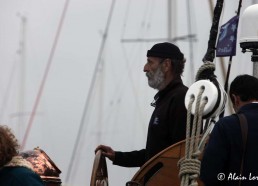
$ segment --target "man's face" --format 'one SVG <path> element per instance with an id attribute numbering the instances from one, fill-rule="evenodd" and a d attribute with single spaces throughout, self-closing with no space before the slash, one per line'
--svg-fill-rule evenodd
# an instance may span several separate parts
<path id="1" fill-rule="evenodd" d="M 148 79 L 148 83 L 150 87 L 160 90 L 162 86 L 165 79 L 165 75 L 162 69 L 162 63 L 160 58 L 152 57 L 148 57 L 147 60 L 147 62 L 144 67 L 144 72 L 145 72 Z"/>

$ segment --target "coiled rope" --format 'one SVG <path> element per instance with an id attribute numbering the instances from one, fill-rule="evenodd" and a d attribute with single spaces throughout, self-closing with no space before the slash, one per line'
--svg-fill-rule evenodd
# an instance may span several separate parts
<path id="1" fill-rule="evenodd" d="M 203 79 L 211 79 L 209 80 L 216 78 L 216 76 L 214 74 L 215 68 L 215 64 L 212 62 L 205 62 L 199 69 L 197 72 L 196 77 L 196 81 Z"/>
<path id="2" fill-rule="evenodd" d="M 179 175 L 181 180 L 181 186 L 198 186 L 197 179 L 200 173 L 200 162 L 198 158 L 202 150 L 203 149 L 198 149 L 199 142 L 201 129 L 202 125 L 203 113 L 204 108 L 208 101 L 208 98 L 201 99 L 203 93 L 205 88 L 204 86 L 201 86 L 197 97 L 195 110 L 191 136 L 190 135 L 191 125 L 190 127 L 191 121 L 191 115 L 192 107 L 195 97 L 191 96 L 188 106 L 187 117 L 187 127 L 186 138 L 185 157 L 178 162 L 178 166 L 180 167 Z M 218 91 L 218 99 L 211 113 L 210 113 L 205 117 L 210 118 L 213 111 L 214 113 L 219 106 L 221 97 L 221 96 L 218 82 L 214 73 L 215 69 L 215 65 L 212 63 L 214 59 L 215 55 L 215 46 L 217 37 L 219 20 L 220 20 L 220 16 L 222 11 L 223 5 L 224 0 L 217 0 L 216 6 L 214 10 L 212 26 L 210 31 L 210 35 L 208 43 L 208 48 L 203 60 L 204 63 L 199 69 L 196 76 L 196 81 L 203 79 L 209 79 L 217 87 Z"/>
<path id="3" fill-rule="evenodd" d="M 195 113 L 193 122 L 192 131 L 191 130 L 191 121 L 192 121 L 191 117 L 191 112 L 193 103 L 196 97 L 192 96 L 188 105 L 187 118 L 186 144 L 185 149 L 185 157 L 179 160 L 178 165 L 180 167 L 179 176 L 181 180 L 181 186 L 198 186 L 197 179 L 199 177 L 200 171 L 200 166 L 201 162 L 198 158 L 201 152 L 198 148 L 199 141 L 202 124 L 202 117 L 204 108 L 208 101 L 208 100 L 205 96 L 202 100 L 202 95 L 206 87 L 202 86 L 201 85 L 200 90 L 197 99 L 195 110 Z"/>

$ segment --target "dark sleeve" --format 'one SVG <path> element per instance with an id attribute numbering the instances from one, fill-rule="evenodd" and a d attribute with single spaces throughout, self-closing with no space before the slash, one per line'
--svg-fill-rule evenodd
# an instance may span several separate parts
<path id="1" fill-rule="evenodd" d="M 21 169 L 20 171 L 10 175 L 10 186 L 17 186 L 15 185 L 24 186 L 45 186 L 45 185 L 39 175 L 34 172 L 31 170 L 27 168 L 22 167 L 22 171 Z M 9 186 L 9 184 L 7 185 Z"/>
<path id="2" fill-rule="evenodd" d="M 221 124 L 224 122 L 219 122 L 215 124 L 215 125 L 208 142 L 204 151 L 204 154 L 201 163 L 200 178 L 204 183 L 207 186 L 216 186 L 221 184 L 221 181 L 218 180 L 218 176 L 224 173 L 227 177 L 225 170 L 225 166 L 227 161 L 229 145 L 227 145 L 227 141 L 225 133 L 223 129 L 223 125 Z"/>
<path id="3" fill-rule="evenodd" d="M 173 99 L 171 103 L 170 102 L 169 113 L 169 123 L 168 121 L 169 127 L 170 144 L 173 144 L 185 139 L 186 133 L 186 125 L 187 111 L 185 107 L 184 101 L 186 92 L 186 90 L 181 90 Z"/>
<path id="4" fill-rule="evenodd" d="M 145 162 L 145 149 L 141 149 L 143 150 L 127 152 L 122 152 L 116 151 L 115 154 L 115 160 L 113 162 L 114 165 L 117 165 L 125 167 L 141 167 Z"/>
<path id="5" fill-rule="evenodd" d="M 29 175 L 31 176 L 28 175 L 27 179 L 26 183 L 27 182 L 26 186 L 43 186 L 45 185 L 40 177 L 40 176 L 33 172 Z"/>

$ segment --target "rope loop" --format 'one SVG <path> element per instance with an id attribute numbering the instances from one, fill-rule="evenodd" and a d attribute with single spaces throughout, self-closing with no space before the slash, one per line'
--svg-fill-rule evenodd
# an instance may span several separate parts
<path id="1" fill-rule="evenodd" d="M 192 154 L 192 158 L 198 158 L 200 156 L 201 152 L 202 151 L 198 150 L 196 152 Z"/>
<path id="2" fill-rule="evenodd" d="M 200 160 L 196 159 L 189 159 L 183 158 L 179 160 L 178 165 L 180 167 L 180 171 L 179 174 L 180 180 L 183 176 L 188 175 L 189 175 L 189 179 L 191 180 L 195 180 L 199 177 L 200 173 L 200 167 L 201 163 Z"/>
<path id="3" fill-rule="evenodd" d="M 198 186 L 198 184 L 197 180 L 200 174 L 200 167 L 201 163 L 199 159 L 198 158 L 201 153 L 199 149 L 198 150 L 199 139 L 202 123 L 202 117 L 204 108 L 208 101 L 207 99 L 202 99 L 202 96 L 205 89 L 204 87 L 200 87 L 199 93 L 198 93 L 197 97 L 191 96 L 190 102 L 188 103 L 187 116 L 186 142 L 185 151 L 185 156 L 181 159 L 178 162 L 179 172 L 179 176 L 181 180 L 181 186 Z M 196 100 L 195 114 L 193 120 L 193 125 L 191 126 L 192 119 L 191 118 L 191 112 L 193 104 L 193 103 L 196 98 Z M 208 66 L 212 67 L 212 64 Z"/>
<path id="4" fill-rule="evenodd" d="M 196 75 L 196 81 L 203 79 L 212 79 L 216 78 L 215 73 L 214 75 L 215 68 L 215 64 L 211 62 L 205 62 L 199 69 Z"/>

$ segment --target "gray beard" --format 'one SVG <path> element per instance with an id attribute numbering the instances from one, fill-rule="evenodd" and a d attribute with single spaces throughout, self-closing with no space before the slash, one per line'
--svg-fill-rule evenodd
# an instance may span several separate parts
<path id="1" fill-rule="evenodd" d="M 163 88 L 164 84 L 165 76 L 161 69 L 161 65 L 155 72 L 147 72 L 146 75 L 148 78 L 148 82 L 149 86 L 155 89 L 160 90 Z"/>

